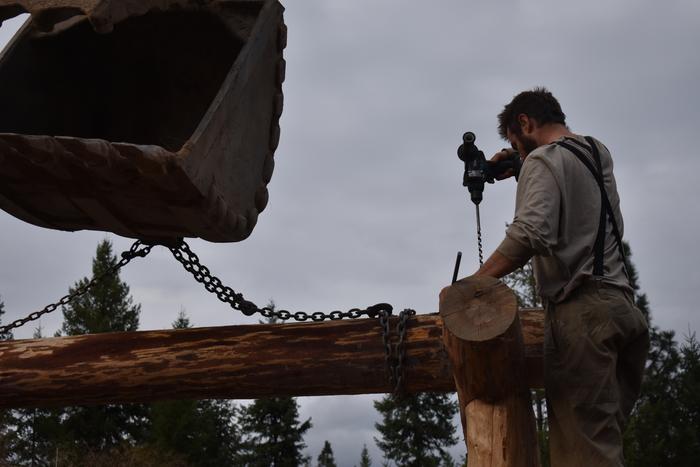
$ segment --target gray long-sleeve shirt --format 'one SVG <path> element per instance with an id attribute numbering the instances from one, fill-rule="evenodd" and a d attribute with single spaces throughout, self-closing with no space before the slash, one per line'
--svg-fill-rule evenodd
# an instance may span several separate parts
<path id="1" fill-rule="evenodd" d="M 583 163 L 568 150 L 553 143 L 537 148 L 528 155 L 523 164 L 518 181 L 514 220 L 506 230 L 506 238 L 496 250 L 520 266 L 534 255 L 533 265 L 538 291 L 545 300 L 560 302 L 582 283 L 593 276 L 594 246 L 600 218 L 601 200 L 600 190 L 593 176 Z M 626 289 L 631 290 L 608 215 L 604 248 L 604 282 Z M 600 154 L 605 186 L 621 235 L 623 231 L 623 222 L 610 153 L 602 143 L 596 141 Z M 583 137 L 576 135 L 575 139 L 588 147 L 588 143 Z M 593 164 L 594 160 L 589 151 L 584 151 Z"/>

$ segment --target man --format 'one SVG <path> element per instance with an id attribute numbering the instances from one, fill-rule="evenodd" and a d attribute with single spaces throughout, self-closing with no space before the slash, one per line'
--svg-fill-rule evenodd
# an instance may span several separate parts
<path id="1" fill-rule="evenodd" d="M 545 382 L 550 434 L 550 454 L 552 467 L 623 466 L 622 437 L 625 423 L 638 396 L 649 342 L 647 323 L 633 300 L 633 292 L 626 274 L 621 240 L 623 224 L 610 153 L 600 141 L 572 133 L 566 125 L 564 113 L 555 97 L 543 87 L 516 95 L 498 117 L 500 135 L 511 143 L 523 160 L 517 188 L 515 215 L 503 241 L 476 274 L 501 277 L 526 263 L 532 257 L 537 287 L 545 305 Z M 503 150 L 494 156 L 495 161 L 512 155 L 512 150 Z"/>

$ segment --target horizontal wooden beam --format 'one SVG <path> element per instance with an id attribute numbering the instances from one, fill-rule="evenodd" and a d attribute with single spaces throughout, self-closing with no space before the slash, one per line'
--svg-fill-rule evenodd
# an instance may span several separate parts
<path id="1" fill-rule="evenodd" d="M 306 396 L 386 393 L 392 390 L 388 379 L 380 324 L 376 318 L 316 323 L 248 325 L 89 335 L 0 342 L 0 408 L 17 407 L 39 407 L 153 401 L 157 400 L 218 398 L 243 399 L 277 396 Z M 409 320 L 406 338 L 405 389 L 410 393 L 429 391 L 448 392 L 455 388 L 449 360 L 442 344 L 442 319 L 436 315 L 419 315 Z M 529 384 L 540 387 L 542 380 L 542 310 L 521 310 Z M 391 318 L 390 327 L 395 330 L 396 318 Z"/>

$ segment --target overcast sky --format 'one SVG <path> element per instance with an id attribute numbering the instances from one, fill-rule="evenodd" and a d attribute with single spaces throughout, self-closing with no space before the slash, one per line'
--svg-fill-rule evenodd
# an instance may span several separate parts
<path id="1" fill-rule="evenodd" d="M 455 153 L 464 130 L 475 131 L 479 148 L 489 155 L 505 145 L 497 137 L 496 115 L 515 93 L 544 84 L 559 98 L 572 131 L 600 138 L 612 152 L 625 222 L 625 237 L 632 247 L 642 289 L 649 295 L 654 325 L 685 335 L 700 329 L 697 236 L 700 213 L 697 178 L 700 172 L 697 138 L 700 127 L 700 4 L 697 0 L 539 1 L 353 1 L 305 0 L 285 3 L 289 33 L 282 136 L 270 189 L 270 202 L 250 238 L 240 243 L 214 244 L 192 239 L 189 243 L 205 264 L 228 284 L 259 305 L 273 298 L 279 306 L 294 310 L 326 311 L 389 301 L 397 309 L 412 307 L 422 314 L 437 311 L 437 292 L 450 281 L 456 251 L 463 251 L 462 275 L 474 272 L 477 262 L 474 208 L 461 185 L 462 166 Z M 75 281 L 88 274 L 97 242 L 109 237 L 120 252 L 133 241 L 98 232 L 61 233 L 26 224 L 0 211 L 0 292 L 6 308 L 5 321 L 15 319 L 60 298 Z M 212 298 L 184 272 L 162 247 L 145 259 L 132 262 L 121 275 L 142 307 L 141 329 L 168 328 L 182 307 L 197 327 L 249 322 Z M 340 466 L 357 464 L 363 443 L 367 443 L 376 466 L 382 458 L 373 443 L 375 415 L 371 402 L 376 396 L 301 398 L 302 416 L 313 418 L 314 427 L 307 437 L 310 456 L 317 457 L 324 439 L 330 439 Z M 487 186 L 481 213 L 487 254 L 502 240 L 505 223 L 512 219 L 515 183 L 511 180 Z M 60 327 L 60 311 L 40 321 L 46 335 Z M 19 21 L 7 21 L 0 30 L 0 47 L 14 34 Z M 31 337 L 32 326 L 15 332 L 17 338 Z M 453 451 L 456 457 L 465 450 L 461 443 Z"/>

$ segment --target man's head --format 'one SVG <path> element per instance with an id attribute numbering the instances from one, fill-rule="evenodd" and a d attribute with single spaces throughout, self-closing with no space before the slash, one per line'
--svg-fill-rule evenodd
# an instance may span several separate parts
<path id="1" fill-rule="evenodd" d="M 525 156 L 533 150 L 543 144 L 547 144 L 552 129 L 566 129 L 565 116 L 557 99 L 544 87 L 537 87 L 532 90 L 522 92 L 514 97 L 510 103 L 505 106 L 502 112 L 498 115 L 500 136 L 504 139 L 510 141 L 515 149 Z"/>

